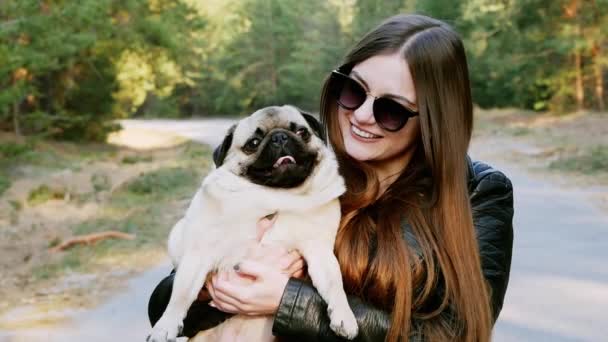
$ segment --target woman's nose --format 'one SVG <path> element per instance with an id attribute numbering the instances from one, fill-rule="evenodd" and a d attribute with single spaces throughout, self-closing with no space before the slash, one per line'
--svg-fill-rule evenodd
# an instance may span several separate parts
<path id="1" fill-rule="evenodd" d="M 364 124 L 374 124 L 375 122 L 373 111 L 373 105 L 374 97 L 368 96 L 363 104 L 353 112 L 353 116 L 357 123 Z"/>

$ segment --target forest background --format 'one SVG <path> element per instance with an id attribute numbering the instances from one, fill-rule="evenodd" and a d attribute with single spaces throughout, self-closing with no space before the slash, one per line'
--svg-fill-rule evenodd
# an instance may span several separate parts
<path id="1" fill-rule="evenodd" d="M 0 2 L 0 131 L 79 141 L 103 141 L 109 132 L 117 128 L 114 119 L 142 117 L 240 116 L 266 105 L 290 103 L 311 111 L 317 111 L 322 81 L 339 64 L 344 54 L 355 41 L 385 18 L 396 13 L 413 12 L 430 15 L 450 23 L 464 38 L 468 55 L 475 103 L 482 108 L 511 107 L 558 114 L 575 111 L 604 111 L 608 100 L 606 92 L 608 65 L 608 0 L 329 0 L 79 0 L 22 0 Z"/>

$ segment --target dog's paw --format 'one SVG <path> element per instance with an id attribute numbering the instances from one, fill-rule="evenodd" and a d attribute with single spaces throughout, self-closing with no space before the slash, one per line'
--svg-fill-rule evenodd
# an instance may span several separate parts
<path id="1" fill-rule="evenodd" d="M 337 335 L 341 336 L 350 340 L 354 339 L 358 333 L 358 325 L 356 319 L 354 315 L 348 306 L 344 309 L 332 308 L 328 307 L 328 314 L 330 318 L 330 327 Z"/>
<path id="2" fill-rule="evenodd" d="M 146 342 L 175 342 L 178 335 L 182 334 L 183 326 L 183 321 L 172 322 L 164 317 L 162 317 L 153 327 L 151 332 L 146 339 Z"/>

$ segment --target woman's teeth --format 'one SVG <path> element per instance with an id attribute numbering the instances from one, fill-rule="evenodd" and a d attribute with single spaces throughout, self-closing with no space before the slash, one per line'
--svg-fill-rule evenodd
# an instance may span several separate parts
<path id="1" fill-rule="evenodd" d="M 356 127 L 357 126 L 351 125 L 353 133 L 363 138 L 371 139 L 375 138 L 379 138 L 380 136 L 375 135 L 361 130 Z"/>

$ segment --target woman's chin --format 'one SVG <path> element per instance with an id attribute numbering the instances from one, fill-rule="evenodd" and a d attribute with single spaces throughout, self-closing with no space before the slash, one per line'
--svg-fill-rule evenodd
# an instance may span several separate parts
<path id="1" fill-rule="evenodd" d="M 349 145 L 345 146 L 346 152 L 350 157 L 358 161 L 369 161 L 374 159 L 375 155 L 374 151 L 370 151 L 366 149 L 361 148 L 357 146 L 347 146 Z"/>

